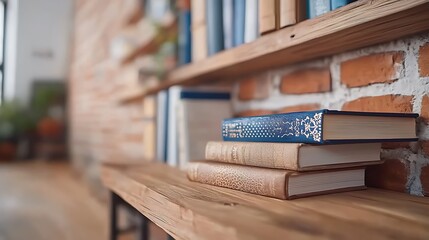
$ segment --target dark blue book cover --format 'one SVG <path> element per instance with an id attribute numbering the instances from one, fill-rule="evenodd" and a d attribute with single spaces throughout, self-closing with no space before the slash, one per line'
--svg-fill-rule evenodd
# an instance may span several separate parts
<path id="1" fill-rule="evenodd" d="M 264 116 L 248 117 L 228 119 L 224 120 L 222 126 L 222 134 L 224 141 L 262 142 L 309 143 L 313 144 L 336 143 L 374 142 L 380 142 L 381 139 L 350 139 L 344 140 L 339 139 L 333 140 L 324 140 L 323 135 L 323 123 L 324 115 L 328 114 L 332 115 L 347 115 L 368 116 L 417 118 L 418 114 L 382 113 L 354 112 L 327 110 L 323 110 L 269 115 Z M 414 141 L 417 139 L 416 138 L 390 139 L 382 139 L 383 141 Z"/>
<path id="2" fill-rule="evenodd" d="M 341 7 L 346 5 L 354 1 L 352 0 L 331 0 L 331 10 L 334 10 Z"/>
<path id="3" fill-rule="evenodd" d="M 208 54 L 209 56 L 221 51 L 224 49 L 223 25 L 223 2 L 219 0 L 206 0 L 206 14 L 207 28 Z"/>
<path id="4" fill-rule="evenodd" d="M 181 9 L 179 15 L 179 22 L 178 51 L 179 65 L 183 65 L 191 62 L 192 51 L 191 47 L 192 45 L 191 28 L 191 13 L 190 9 Z"/>
<path id="5" fill-rule="evenodd" d="M 245 19 L 246 1 L 244 0 L 234 0 L 233 9 L 233 46 L 238 46 L 244 43 L 245 33 Z M 257 16 L 254 17 L 257 18 Z"/>

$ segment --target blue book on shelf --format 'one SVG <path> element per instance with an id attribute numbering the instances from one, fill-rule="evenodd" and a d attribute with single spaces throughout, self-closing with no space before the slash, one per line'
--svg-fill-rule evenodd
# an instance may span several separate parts
<path id="1" fill-rule="evenodd" d="M 207 28 L 208 54 L 209 56 L 221 51 L 224 49 L 223 25 L 223 13 L 222 15 L 223 7 L 223 2 L 219 0 L 206 0 L 206 14 Z"/>
<path id="2" fill-rule="evenodd" d="M 233 46 L 238 46 L 244 43 L 245 39 L 245 18 L 246 4 L 246 0 L 234 0 L 233 11 Z M 257 16 L 254 17 L 257 18 Z"/>
<path id="3" fill-rule="evenodd" d="M 222 126 L 222 134 L 224 141 L 265 142 L 302 143 L 318 144 L 341 143 L 376 142 L 405 141 L 416 141 L 416 119 L 418 114 L 355 112 L 327 110 L 323 110 L 291 113 L 228 119 L 224 120 Z"/>
<path id="4" fill-rule="evenodd" d="M 321 15 L 330 11 L 331 11 L 331 0 L 307 0 L 307 12 L 308 18 L 313 18 L 317 16 Z"/>
<path id="5" fill-rule="evenodd" d="M 228 49 L 233 47 L 233 34 L 234 36 L 233 27 L 233 21 L 234 23 L 233 14 L 233 6 L 234 0 L 223 0 L 223 21 L 224 41 L 224 45 L 225 49 Z"/>
<path id="6" fill-rule="evenodd" d="M 178 51 L 179 65 L 183 65 L 191 62 L 192 51 L 191 46 L 192 46 L 191 25 L 191 13 L 190 9 L 183 9 L 185 10 L 180 10 L 179 18 Z"/>
<path id="7" fill-rule="evenodd" d="M 354 1 L 352 0 L 331 0 L 331 10 L 334 10 L 341 7 L 346 5 Z"/>

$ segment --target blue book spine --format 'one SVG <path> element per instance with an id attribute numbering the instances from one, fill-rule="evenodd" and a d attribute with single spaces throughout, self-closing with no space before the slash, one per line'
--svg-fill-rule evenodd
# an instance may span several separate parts
<path id="1" fill-rule="evenodd" d="M 208 52 L 209 56 L 214 54 L 224 49 L 223 26 L 223 15 L 222 13 L 223 9 L 222 5 L 222 1 L 218 0 L 206 0 L 206 10 L 207 30 Z"/>
<path id="2" fill-rule="evenodd" d="M 229 119 L 224 120 L 222 126 L 222 133 L 224 141 L 266 142 L 288 142 L 311 143 L 322 143 L 322 122 L 324 110 L 319 111 L 303 112 L 284 114 L 277 114 L 264 116 Z"/>
<path id="3" fill-rule="evenodd" d="M 233 11 L 233 20 L 234 18 L 233 25 L 233 46 L 237 46 L 242 44 L 244 43 L 245 31 L 245 19 L 246 1 L 244 0 L 234 0 Z M 257 16 L 254 17 L 257 18 Z"/>
<path id="4" fill-rule="evenodd" d="M 346 5 L 354 1 L 352 0 L 331 0 L 331 10 L 334 10 L 341 7 Z"/>
<path id="5" fill-rule="evenodd" d="M 331 11 L 331 5 L 330 1 L 332 0 L 307 0 L 307 12 L 308 18 L 313 18 L 317 16 L 321 15 L 330 11 Z"/>
<path id="6" fill-rule="evenodd" d="M 228 49 L 233 47 L 233 21 L 234 23 L 233 16 L 233 1 L 235 0 L 223 0 L 223 20 L 224 40 L 224 45 L 225 49 Z"/>
<path id="7" fill-rule="evenodd" d="M 191 62 L 193 60 L 191 59 L 192 53 L 192 49 L 191 22 L 191 11 L 188 9 L 184 10 L 180 10 L 179 20 L 179 40 L 178 38 L 179 46 L 179 50 L 178 54 L 179 60 L 179 65 L 183 65 Z"/>

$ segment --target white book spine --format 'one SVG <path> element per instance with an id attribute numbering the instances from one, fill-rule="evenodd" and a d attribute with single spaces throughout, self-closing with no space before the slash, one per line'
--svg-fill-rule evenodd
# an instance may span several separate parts
<path id="1" fill-rule="evenodd" d="M 255 40 L 258 36 L 259 32 L 258 21 L 259 20 L 258 15 L 258 0 L 246 0 L 245 19 L 245 38 L 244 36 L 245 43 L 248 43 Z"/>

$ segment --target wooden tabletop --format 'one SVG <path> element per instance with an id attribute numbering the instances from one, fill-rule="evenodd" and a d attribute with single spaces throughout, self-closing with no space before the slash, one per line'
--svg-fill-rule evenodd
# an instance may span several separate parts
<path id="1" fill-rule="evenodd" d="M 228 189 L 195 183 L 188 181 L 184 172 L 159 163 L 119 165 L 107 164 L 102 167 L 102 179 L 105 185 L 176 239 L 300 239 L 429 239 L 429 199 L 385 190 L 373 189 L 305 198 L 288 201 L 259 196 Z"/>

